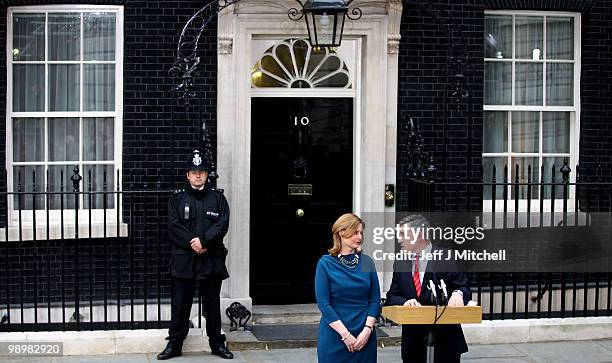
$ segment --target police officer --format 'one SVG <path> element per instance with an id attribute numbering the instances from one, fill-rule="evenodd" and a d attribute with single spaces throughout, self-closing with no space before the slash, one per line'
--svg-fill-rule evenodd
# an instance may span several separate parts
<path id="1" fill-rule="evenodd" d="M 206 329 L 212 353 L 226 359 L 232 359 L 233 355 L 225 346 L 225 336 L 221 334 L 220 291 L 223 280 L 229 277 L 225 264 L 227 250 L 223 244 L 223 238 L 227 232 L 229 224 L 229 208 L 226 198 L 220 192 L 213 190 L 207 180 L 210 167 L 203 159 L 199 150 L 193 150 L 186 168 L 187 183 L 184 189 L 175 191 L 168 203 L 168 236 L 172 243 L 170 267 L 173 285 L 172 290 L 171 319 L 167 347 L 156 357 L 160 361 L 181 355 L 183 341 L 188 334 L 190 313 L 196 286 L 204 301 L 204 311 L 206 315 Z"/>

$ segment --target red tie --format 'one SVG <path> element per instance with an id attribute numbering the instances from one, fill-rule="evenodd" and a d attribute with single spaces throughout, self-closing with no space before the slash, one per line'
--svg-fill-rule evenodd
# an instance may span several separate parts
<path id="1" fill-rule="evenodd" d="M 413 281 L 415 288 L 417 296 L 417 298 L 420 297 L 421 289 L 421 284 L 419 270 L 419 261 L 418 256 L 415 256 L 414 266 L 415 266 L 414 272 L 413 275 Z"/>

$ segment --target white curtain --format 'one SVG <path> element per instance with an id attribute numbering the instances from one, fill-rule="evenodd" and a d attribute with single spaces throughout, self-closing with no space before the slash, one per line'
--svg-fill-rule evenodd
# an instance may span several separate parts
<path id="1" fill-rule="evenodd" d="M 499 16 L 487 15 L 485 18 L 485 58 L 509 59 L 513 57 L 512 52 L 513 33 L 512 30 L 512 16 Z"/>
<path id="2" fill-rule="evenodd" d="M 508 127 L 508 112 L 504 111 L 484 111 L 483 132 L 483 153 L 504 153 L 508 151 L 508 135 L 507 131 Z"/>
<path id="3" fill-rule="evenodd" d="M 110 161 L 114 160 L 114 118 L 84 118 L 83 121 L 83 157 L 84 163 L 95 161 Z M 106 190 L 115 190 L 113 165 L 85 165 L 83 170 L 84 182 L 84 190 L 89 190 L 91 183 L 91 190 L 98 191 L 102 191 L 106 182 Z M 91 197 L 91 208 L 103 208 L 103 194 L 97 194 Z M 107 201 L 106 208 L 113 208 L 113 195 L 109 194 L 106 199 Z M 90 204 L 90 199 L 87 195 L 84 201 L 84 207 L 88 208 Z"/>
<path id="4" fill-rule="evenodd" d="M 537 17 L 529 16 L 525 17 L 517 16 L 515 19 L 516 42 L 515 49 L 516 53 L 514 58 L 519 59 L 529 59 L 538 60 L 543 58 L 543 17 Z"/>
<path id="5" fill-rule="evenodd" d="M 114 65 L 108 64 L 84 64 L 83 97 L 84 111 L 114 111 L 115 107 L 115 69 Z"/>
<path id="6" fill-rule="evenodd" d="M 574 23 L 573 18 L 567 17 L 547 17 L 547 59 L 570 60 L 574 59 Z"/>
<path id="7" fill-rule="evenodd" d="M 84 30 L 83 34 L 84 38 L 83 44 L 84 50 L 84 61 L 111 61 L 115 60 L 115 44 L 116 38 L 115 21 L 116 23 L 115 14 L 109 13 L 84 13 Z"/>
<path id="8" fill-rule="evenodd" d="M 543 105 L 543 63 L 523 63 L 517 62 L 515 66 L 515 105 Z"/>
<path id="9" fill-rule="evenodd" d="M 542 128 L 543 136 L 542 145 L 544 153 L 570 153 L 570 119 L 571 115 L 570 112 L 543 112 Z"/>

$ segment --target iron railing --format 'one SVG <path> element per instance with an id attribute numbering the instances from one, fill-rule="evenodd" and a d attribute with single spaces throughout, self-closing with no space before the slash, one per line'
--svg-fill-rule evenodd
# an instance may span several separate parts
<path id="1" fill-rule="evenodd" d="M 612 182 L 600 167 L 590 170 L 594 176 L 586 176 L 578 165 L 572 171 L 566 158 L 561 165 L 552 165 L 549 171 L 541 167 L 535 176 L 531 166 L 524 174 L 516 164 L 510 179 L 507 165 L 501 171 L 494 166 L 485 175 L 492 176 L 480 182 L 467 182 L 458 178 L 448 181 L 436 181 L 436 175 L 426 172 L 427 165 L 422 166 L 422 175 L 410 174 L 408 182 L 403 188 L 408 212 L 422 212 L 465 213 L 479 216 L 480 227 L 487 221 L 490 229 L 509 235 L 529 234 L 531 229 L 553 228 L 559 233 L 565 228 L 587 227 L 591 222 L 592 215 L 612 213 Z M 519 272 L 477 272 L 470 275 L 475 300 L 482 305 L 485 319 L 547 318 L 556 317 L 612 316 L 612 272 Z M 607 236 L 612 244 L 612 236 Z"/>

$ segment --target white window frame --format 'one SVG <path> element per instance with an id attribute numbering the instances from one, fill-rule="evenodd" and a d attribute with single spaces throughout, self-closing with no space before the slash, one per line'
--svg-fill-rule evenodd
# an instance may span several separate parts
<path id="1" fill-rule="evenodd" d="M 513 54 L 512 58 L 499 59 L 495 58 L 484 58 L 484 62 L 512 62 L 512 105 L 489 105 L 483 104 L 483 111 L 502 111 L 510 113 L 508 120 L 507 136 L 508 140 L 507 151 L 503 153 L 483 153 L 481 157 L 506 157 L 509 171 L 509 183 L 514 182 L 513 167 L 510 163 L 511 157 L 539 157 L 541 167 L 543 157 L 569 157 L 569 165 L 571 169 L 570 182 L 575 182 L 576 171 L 574 166 L 578 163 L 580 132 L 580 111 L 581 37 L 581 14 L 573 12 L 500 10 L 487 10 L 484 15 L 500 15 L 513 17 Z M 574 56 L 572 61 L 564 60 L 560 63 L 574 63 L 574 106 L 546 106 L 546 62 L 556 62 L 546 59 L 546 17 L 570 17 L 574 19 Z M 529 62 L 529 59 L 515 59 L 516 37 L 515 20 L 516 16 L 538 16 L 544 18 L 542 60 L 536 62 L 543 63 L 543 106 L 535 106 L 515 105 L 515 62 Z M 571 112 L 570 123 L 570 154 L 540 153 L 515 153 L 511 152 L 512 142 L 512 132 L 511 113 L 517 111 L 533 111 L 540 112 L 539 132 L 539 150 L 542 151 L 542 120 L 541 111 L 552 111 Z M 575 187 L 569 186 L 568 212 L 574 210 Z M 508 201 L 507 208 L 508 212 L 514 212 L 515 201 L 512 197 L 512 186 L 508 186 Z M 540 199 L 532 199 L 530 212 L 540 212 Z M 483 210 L 487 212 L 492 211 L 493 204 L 491 199 L 483 199 Z M 554 211 L 560 213 L 563 209 L 563 199 L 554 199 Z M 529 202 L 525 199 L 519 199 L 519 212 L 526 212 Z M 551 212 L 551 200 L 549 198 L 544 200 L 542 212 Z M 503 199 L 495 201 L 495 212 L 503 212 Z M 545 182 L 550 182 L 550 175 L 545 174 Z M 496 183 L 503 183 L 503 169 L 500 171 L 502 178 Z M 533 183 L 539 183 L 541 180 L 532 180 Z M 484 186 L 484 188 L 491 188 L 491 186 Z"/>
<path id="2" fill-rule="evenodd" d="M 48 162 L 48 134 L 47 129 L 48 117 L 71 117 L 80 119 L 80 149 L 78 153 L 82 154 L 82 119 L 88 117 L 114 117 L 114 161 L 86 162 L 87 165 L 100 164 L 113 165 L 113 185 L 109 186 L 109 191 L 115 191 L 117 183 L 116 172 L 121 171 L 122 159 L 123 103 L 124 22 L 124 6 L 84 5 L 43 5 L 33 6 L 8 7 L 7 12 L 7 45 L 6 52 L 7 64 L 6 141 L 7 190 L 11 192 L 17 190 L 13 183 L 13 166 L 42 165 L 46 167 L 53 164 L 70 165 L 70 162 Z M 13 79 L 12 64 L 21 64 L 12 60 L 13 35 L 13 15 L 25 13 L 57 13 L 111 12 L 116 14 L 115 61 L 77 61 L 81 65 L 80 80 L 82 93 L 83 81 L 82 65 L 86 63 L 115 64 L 115 111 L 35 112 L 13 112 Z M 61 228 L 59 224 L 63 217 L 64 225 L 64 238 L 75 238 L 75 217 L 74 209 L 65 209 L 63 214 L 58 210 L 49 210 L 50 235 L 46 237 L 47 210 L 36 210 L 36 226 L 33 226 L 34 214 L 32 210 L 21 210 L 21 223 L 18 211 L 14 210 L 13 196 L 9 194 L 7 209 L 9 226 L 8 239 L 15 240 L 19 238 L 19 224 L 23 225 L 21 238 L 25 240 L 32 239 L 34 228 L 38 239 L 60 238 Z M 46 119 L 44 135 L 45 145 L 44 151 L 45 157 L 43 162 L 13 162 L 13 139 L 12 120 L 16 117 L 37 117 Z M 121 199 L 114 196 L 114 208 L 106 208 L 106 234 L 111 237 L 117 235 L 116 215 L 121 212 Z M 91 221 L 92 237 L 103 236 L 104 209 L 91 209 Z M 89 209 L 83 209 L 83 194 L 80 199 L 79 222 L 79 236 L 84 237 L 89 236 Z M 48 64 L 55 63 L 46 59 L 38 63 L 45 64 L 45 111 L 48 103 Z M 64 176 L 65 191 L 72 191 L 71 173 Z M 6 229 L 0 229 L 0 242 L 6 240 Z M 46 28 L 45 51 L 48 52 L 48 32 Z M 125 225 L 121 222 L 120 235 L 125 235 Z M 75 164 L 84 165 L 81 154 Z M 81 36 L 81 52 L 83 52 L 83 40 Z M 84 191 L 84 185 L 82 180 L 80 191 Z M 83 106 L 81 93 L 80 107 L 82 111 Z M 84 179 L 83 170 L 81 166 L 80 174 Z M 40 188 L 46 188 L 44 183 Z"/>

